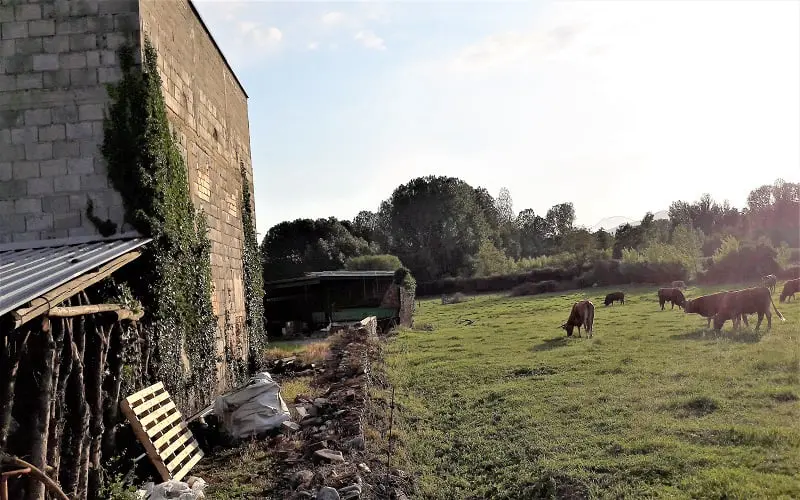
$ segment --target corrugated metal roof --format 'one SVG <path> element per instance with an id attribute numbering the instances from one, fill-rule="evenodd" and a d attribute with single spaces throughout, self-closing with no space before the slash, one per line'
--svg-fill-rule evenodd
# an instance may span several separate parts
<path id="1" fill-rule="evenodd" d="M 329 271 L 307 272 L 302 276 L 291 278 L 270 281 L 265 283 L 265 286 L 274 287 L 280 287 L 289 285 L 310 284 L 318 283 L 323 280 L 352 279 L 385 278 L 394 276 L 394 271 L 343 271 Z"/>
<path id="2" fill-rule="evenodd" d="M 145 244 L 152 240 L 135 233 L 126 233 L 110 238 L 91 237 L 25 242 L 0 245 L 0 316 L 19 307 L 57 287 Z"/>

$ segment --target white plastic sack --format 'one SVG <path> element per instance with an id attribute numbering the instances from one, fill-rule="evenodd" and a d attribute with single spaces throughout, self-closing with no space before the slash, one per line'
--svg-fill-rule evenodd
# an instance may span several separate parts
<path id="1" fill-rule="evenodd" d="M 172 480 L 155 485 L 152 482 L 145 485 L 146 496 L 147 500 L 198 500 L 204 498 L 203 487 L 196 490 L 190 488 L 188 484 L 180 481 Z"/>
<path id="2" fill-rule="evenodd" d="M 280 426 L 285 421 L 290 419 L 290 414 L 287 406 L 280 395 L 280 388 L 267 372 L 260 372 L 253 376 L 246 386 L 231 393 L 218 397 L 214 403 L 213 411 L 219 418 L 226 432 L 235 438 L 244 438 L 259 434 Z"/>

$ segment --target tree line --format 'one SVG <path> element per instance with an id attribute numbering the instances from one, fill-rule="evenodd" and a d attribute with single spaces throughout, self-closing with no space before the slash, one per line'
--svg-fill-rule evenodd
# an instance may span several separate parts
<path id="1" fill-rule="evenodd" d="M 733 237 L 739 245 L 758 245 L 784 249 L 800 247 L 800 184 L 781 180 L 752 190 L 747 199 L 747 206 L 740 209 L 726 201 L 718 202 L 706 193 L 697 201 L 676 200 L 669 207 L 669 219 L 656 220 L 650 212 L 637 224 L 623 224 L 613 233 L 601 229 L 594 232 L 575 225 L 575 209 L 570 201 L 559 202 L 541 215 L 529 208 L 516 212 L 510 192 L 504 187 L 495 198 L 483 187 L 474 187 L 456 177 L 428 176 L 416 178 L 397 187 L 376 211 L 361 210 L 352 220 L 326 219 L 300 219 L 280 223 L 269 229 L 261 245 L 265 281 L 297 276 L 309 271 L 346 269 L 394 269 L 400 261 L 420 282 L 445 278 L 484 276 L 514 273 L 542 267 L 579 266 L 601 259 L 644 260 L 670 260 L 680 262 L 692 272 L 701 270 L 703 257 L 711 258 Z"/>

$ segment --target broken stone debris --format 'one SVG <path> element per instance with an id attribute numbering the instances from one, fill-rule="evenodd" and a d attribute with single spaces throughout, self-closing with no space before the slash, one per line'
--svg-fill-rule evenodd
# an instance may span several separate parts
<path id="1" fill-rule="evenodd" d="M 317 461 L 326 461 L 330 463 L 334 463 L 337 462 L 341 463 L 346 462 L 341 452 L 328 449 L 321 449 L 314 452 L 314 459 Z"/>

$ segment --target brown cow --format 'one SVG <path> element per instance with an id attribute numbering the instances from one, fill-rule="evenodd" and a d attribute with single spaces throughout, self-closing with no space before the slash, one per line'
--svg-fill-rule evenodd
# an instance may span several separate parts
<path id="1" fill-rule="evenodd" d="M 672 284 L 672 288 L 685 289 L 686 289 L 686 285 L 684 281 L 673 281 Z"/>
<path id="2" fill-rule="evenodd" d="M 592 338 L 593 332 L 594 310 L 594 306 L 592 302 L 587 300 L 583 300 L 574 303 L 571 310 L 569 317 L 566 323 L 562 324 L 560 328 L 564 329 L 567 333 L 568 337 L 572 336 L 574 327 L 577 326 L 579 337 L 581 336 L 580 329 L 582 325 L 585 329 L 589 338 Z"/>
<path id="3" fill-rule="evenodd" d="M 773 294 L 777 285 L 777 277 L 773 274 L 762 277 L 762 286 L 767 287 Z"/>
<path id="4" fill-rule="evenodd" d="M 707 328 L 710 328 L 711 322 L 718 311 L 723 297 L 731 291 L 723 291 L 712 294 L 702 296 L 686 301 L 684 307 L 684 313 L 691 313 L 698 314 L 707 319 Z M 740 318 L 744 321 L 745 325 L 749 326 L 746 315 L 742 314 Z"/>
<path id="5" fill-rule="evenodd" d="M 755 313 L 758 314 L 758 321 L 756 327 L 756 331 L 758 330 L 765 314 L 768 322 L 768 329 L 771 329 L 771 319 L 772 315 L 770 309 L 770 304 L 780 320 L 785 322 L 785 319 L 775 306 L 768 288 L 766 287 L 756 287 L 729 292 L 721 299 L 717 313 L 714 317 L 714 329 L 719 331 L 727 320 L 731 319 L 734 323 L 734 328 L 739 328 L 740 324 L 740 320 L 743 315 Z"/>
<path id="6" fill-rule="evenodd" d="M 790 298 L 794 299 L 794 294 L 800 291 L 800 277 L 795 279 L 789 280 L 785 283 L 779 299 L 781 303 L 785 302 Z"/>
<path id="7" fill-rule="evenodd" d="M 671 309 L 674 309 L 674 305 L 678 305 L 680 307 L 684 307 L 685 302 L 685 298 L 683 294 L 680 289 L 676 288 L 660 288 L 658 291 L 658 297 L 661 310 L 664 310 L 664 305 L 667 301 L 671 303 Z"/>
<path id="8" fill-rule="evenodd" d="M 606 306 L 614 303 L 612 302 L 618 301 L 624 305 L 625 301 L 624 297 L 624 293 L 620 291 L 616 292 L 612 292 L 605 297 L 604 304 Z"/>

